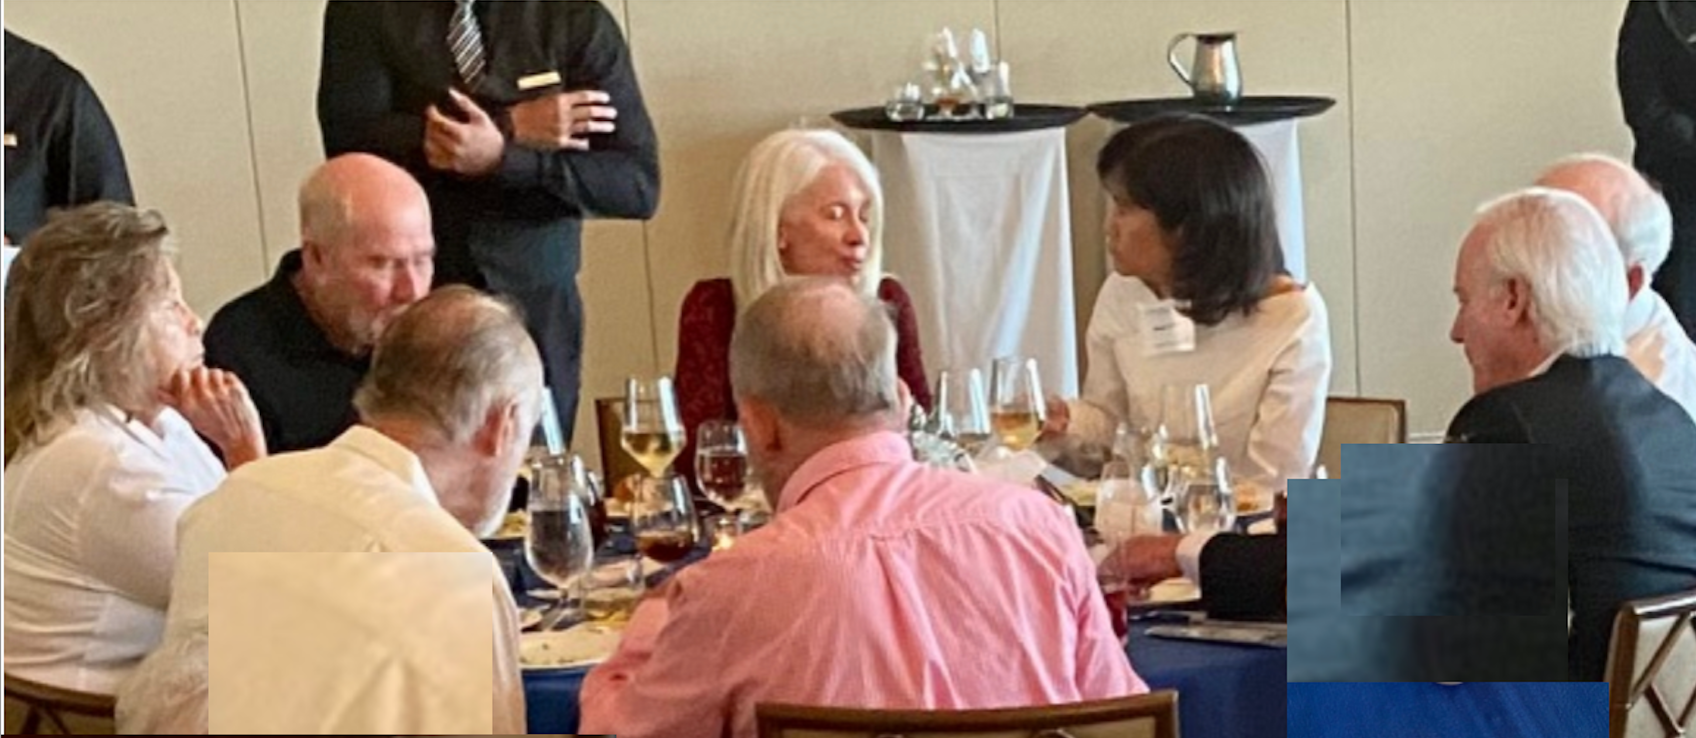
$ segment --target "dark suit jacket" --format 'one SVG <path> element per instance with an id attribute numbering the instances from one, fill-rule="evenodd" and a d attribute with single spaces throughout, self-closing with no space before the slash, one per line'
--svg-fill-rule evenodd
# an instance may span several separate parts
<path id="1" fill-rule="evenodd" d="M 1211 618 L 1232 620 L 1260 620 L 1283 619 L 1285 613 L 1286 539 L 1284 535 L 1247 535 L 1221 534 L 1213 537 L 1202 550 L 1200 558 L 1201 589 L 1204 594 L 1204 607 Z"/>
<path id="2" fill-rule="evenodd" d="M 1696 588 L 1696 425 L 1674 401 L 1660 393 L 1622 357 L 1573 358 L 1562 357 L 1540 376 L 1482 393 L 1464 406 L 1450 426 L 1450 439 L 1472 443 L 1535 443 L 1552 450 L 1557 476 L 1568 481 L 1567 578 L 1575 614 L 1568 649 L 1568 679 L 1584 681 L 1602 680 L 1614 615 L 1622 602 Z"/>

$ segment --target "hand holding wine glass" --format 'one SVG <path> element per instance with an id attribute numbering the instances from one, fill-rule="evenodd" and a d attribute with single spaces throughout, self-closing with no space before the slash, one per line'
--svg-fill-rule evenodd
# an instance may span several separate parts
<path id="1" fill-rule="evenodd" d="M 1110 550 L 1116 550 L 1135 537 L 1162 534 L 1163 509 L 1154 495 L 1142 487 L 1138 469 L 1126 459 L 1113 459 L 1104 465 L 1097 489 L 1094 527 Z M 1145 600 L 1147 595 L 1145 583 L 1133 581 L 1127 572 L 1117 571 L 1114 559 L 1110 557 L 1103 565 L 1100 575 L 1103 579 L 1130 589 L 1127 600 L 1134 602 Z"/>

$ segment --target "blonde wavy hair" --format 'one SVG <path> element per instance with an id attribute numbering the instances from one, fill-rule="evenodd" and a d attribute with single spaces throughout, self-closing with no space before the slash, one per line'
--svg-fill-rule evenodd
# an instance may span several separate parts
<path id="1" fill-rule="evenodd" d="M 6 286 L 4 328 L 4 458 L 8 463 L 24 446 L 44 442 L 79 409 L 107 404 L 131 412 L 148 406 L 162 379 L 152 365 L 149 313 L 169 291 L 169 262 L 176 252 L 174 239 L 160 213 L 109 202 L 100 202 L 52 214 L 47 223 L 29 237 L 10 270 Z"/>
<path id="2" fill-rule="evenodd" d="M 884 218 L 884 197 L 875 168 L 858 147 L 836 131 L 823 129 L 795 129 L 776 132 L 756 144 L 738 171 L 733 196 L 733 210 L 728 237 L 731 263 L 731 277 L 739 309 L 745 309 L 769 289 L 789 277 L 783 269 L 779 248 L 779 227 L 784 206 L 832 164 L 843 164 L 853 171 L 868 192 L 870 213 L 867 228 L 867 255 L 854 284 L 864 294 L 875 295 L 882 276 L 882 234 Z"/>

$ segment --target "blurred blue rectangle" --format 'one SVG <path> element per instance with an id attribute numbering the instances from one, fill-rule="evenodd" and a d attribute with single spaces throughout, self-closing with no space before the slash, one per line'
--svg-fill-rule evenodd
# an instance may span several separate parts
<path id="1" fill-rule="evenodd" d="M 1289 681 L 1296 682 L 1558 681 L 1567 678 L 1567 486 L 1551 448 L 1533 445 L 1345 445 L 1346 477 L 1333 480 L 1294 480 L 1289 487 Z"/>
<path id="2" fill-rule="evenodd" d="M 1288 738 L 1562 738 L 1606 738 L 1608 734 L 1608 685 L 1598 682 L 1468 682 L 1453 686 L 1426 682 L 1409 683 L 1305 683 L 1288 685 Z"/>

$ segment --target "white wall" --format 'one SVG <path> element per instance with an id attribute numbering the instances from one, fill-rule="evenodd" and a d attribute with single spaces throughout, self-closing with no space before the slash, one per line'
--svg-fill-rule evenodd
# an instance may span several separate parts
<path id="1" fill-rule="evenodd" d="M 1165 41 L 1182 30 L 1237 29 L 1248 94 L 1319 94 L 1339 99 L 1333 111 L 1302 124 L 1309 271 L 1329 299 L 1336 356 L 1335 393 L 1409 398 L 1414 432 L 1439 431 L 1468 393 L 1467 368 L 1448 341 L 1450 270 L 1459 239 L 1477 202 L 1529 180 L 1541 164 L 1574 150 L 1630 151 L 1612 80 L 1612 51 L 1623 3 L 1543 0 L 1183 0 L 1095 2 L 1040 0 L 809 0 L 615 0 L 607 5 L 624 25 L 661 142 L 664 187 L 660 212 L 651 223 L 594 222 L 587 234 L 582 285 L 589 315 L 584 397 L 614 395 L 624 374 L 668 370 L 674 358 L 677 309 L 690 283 L 724 271 L 722 241 L 730 180 L 738 160 L 759 137 L 798 118 L 876 102 L 915 66 L 925 33 L 945 24 L 989 29 L 1014 67 L 1016 95 L 1022 100 L 1079 103 L 1184 92 L 1164 64 Z M 182 234 L 186 285 L 192 304 L 205 313 L 262 280 L 295 239 L 293 188 L 321 155 L 313 108 L 323 3 L 294 0 L 13 0 L 4 4 L 6 27 L 54 49 L 89 76 L 113 113 L 142 203 L 162 209 Z M 1089 118 L 1069 131 L 1080 316 L 1086 317 L 1101 277 L 1101 202 L 1090 164 L 1108 126 Z M 582 432 L 578 444 L 594 458 L 593 433 Z M 593 428 L 587 402 L 578 427 Z"/>

